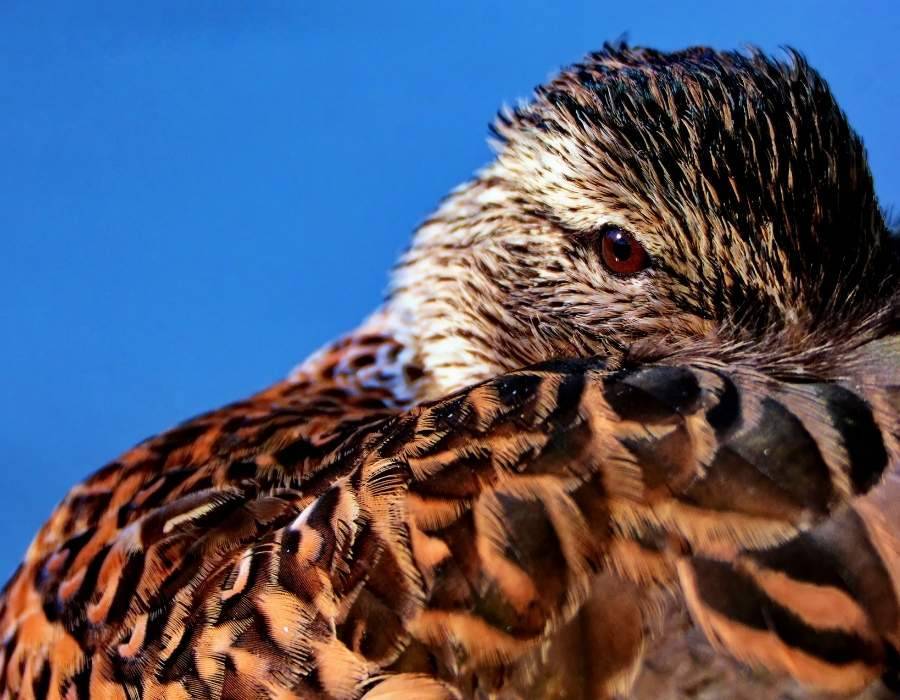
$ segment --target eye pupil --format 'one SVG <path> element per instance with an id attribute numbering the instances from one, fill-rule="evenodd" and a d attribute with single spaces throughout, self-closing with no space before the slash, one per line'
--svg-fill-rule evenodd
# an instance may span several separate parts
<path id="1" fill-rule="evenodd" d="M 632 242 L 622 231 L 617 229 L 614 233 L 610 234 L 611 242 L 611 251 L 616 260 L 623 262 L 627 261 L 633 255 Z"/>
<path id="2" fill-rule="evenodd" d="M 638 241 L 628 232 L 618 227 L 609 227 L 601 232 L 600 256 L 604 265 L 609 271 L 619 275 L 629 275 L 639 272 L 648 266 L 649 259 L 645 251 Z"/>

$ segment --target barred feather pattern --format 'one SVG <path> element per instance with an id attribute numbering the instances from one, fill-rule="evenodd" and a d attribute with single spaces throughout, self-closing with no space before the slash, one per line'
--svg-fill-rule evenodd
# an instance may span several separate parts
<path id="1" fill-rule="evenodd" d="M 21 569 L 4 591 L 0 612 L 2 697 L 30 698 L 316 698 L 599 697 L 632 686 L 655 598 L 682 586 L 691 611 L 708 637 L 734 655 L 829 690 L 858 691 L 892 666 L 898 641 L 897 544 L 898 389 L 879 374 L 867 378 L 862 357 L 854 383 L 790 383 L 704 361 L 610 369 L 602 359 L 559 361 L 514 371 L 430 403 L 406 408 L 396 387 L 421 380 L 420 372 L 397 339 L 366 332 L 337 344 L 286 381 L 246 401 L 197 418 L 140 445 L 72 490 L 34 542 Z M 573 675 L 562 660 L 575 619 L 591 613 L 590 646 L 578 649 L 590 672 Z"/>
<path id="2" fill-rule="evenodd" d="M 386 309 L 357 332 L 307 361 L 288 380 L 241 402 L 196 418 L 135 447 L 72 490 L 41 530 L 0 598 L 0 698 L 482 698 L 723 697 L 792 697 L 779 678 L 826 692 L 851 693 L 874 687 L 879 676 L 896 689 L 900 630 L 900 341 L 897 337 L 900 263 L 878 206 L 864 151 L 821 77 L 796 55 L 790 62 L 699 47 L 672 54 L 610 45 L 562 74 L 496 123 L 498 158 L 424 223 L 396 271 Z M 741 676 L 692 674 L 660 653 L 691 637 L 680 604 L 718 651 L 687 661 L 717 671 L 728 654 L 755 668 Z M 613 274 L 601 243 L 613 228 L 628 233 L 653 264 L 635 275 Z M 669 679 L 664 693 L 653 689 L 653 675 Z"/>

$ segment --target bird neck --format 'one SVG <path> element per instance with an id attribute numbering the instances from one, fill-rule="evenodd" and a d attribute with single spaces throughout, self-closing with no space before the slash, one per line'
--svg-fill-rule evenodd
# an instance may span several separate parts
<path id="1" fill-rule="evenodd" d="M 422 386 L 426 398 L 434 398 L 487 379 L 501 372 L 534 362 L 539 356 L 528 351 L 529 340 L 533 335 L 532 329 L 512 311 L 499 281 L 502 277 L 502 259 L 492 248 L 499 228 L 513 224 L 505 219 L 504 198 L 512 196 L 495 172 L 498 166 L 494 165 L 474 180 L 458 188 L 416 232 L 411 247 L 395 267 L 385 312 L 392 325 L 404 332 L 428 379 Z M 506 339 L 518 339 L 513 348 Z"/>

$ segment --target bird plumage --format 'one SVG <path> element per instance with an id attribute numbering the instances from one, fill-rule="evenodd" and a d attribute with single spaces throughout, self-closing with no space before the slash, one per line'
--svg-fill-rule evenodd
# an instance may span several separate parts
<path id="1" fill-rule="evenodd" d="M 697 49 L 671 54 L 609 46 L 539 90 L 534 101 L 498 118 L 498 160 L 448 198 L 419 231 L 396 271 L 389 302 L 359 330 L 305 362 L 290 378 L 248 399 L 193 419 L 134 448 L 72 490 L 37 536 L 0 602 L 0 687 L 6 697 L 388 698 L 515 697 L 597 697 L 647 688 L 655 666 L 688 634 L 682 604 L 716 648 L 767 672 L 728 670 L 728 687 L 778 688 L 784 675 L 823 691 L 857 692 L 896 670 L 900 627 L 900 340 L 897 334 L 898 262 L 875 197 L 862 147 L 819 76 L 803 62 Z M 626 277 L 606 270 L 596 240 L 611 225 L 628 231 L 647 252 L 650 266 Z M 670 692 L 701 695 L 695 669 L 667 671 Z"/>

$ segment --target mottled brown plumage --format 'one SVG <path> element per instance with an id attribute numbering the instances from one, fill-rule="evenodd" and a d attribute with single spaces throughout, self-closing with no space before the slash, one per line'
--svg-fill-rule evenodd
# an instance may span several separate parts
<path id="1" fill-rule="evenodd" d="M 799 693 L 873 691 L 896 673 L 900 630 L 900 338 L 897 332 L 898 261 L 877 203 L 862 147 L 819 76 L 794 55 L 791 62 L 699 49 L 673 54 L 608 46 L 538 90 L 535 100 L 499 117 L 497 160 L 451 196 L 421 228 L 396 271 L 390 301 L 355 333 L 305 362 L 291 378 L 241 402 L 193 419 L 136 447 L 74 488 L 39 533 L 0 602 L 0 686 L 4 697 L 219 698 L 594 698 L 619 693 L 643 697 L 800 697 Z M 646 270 L 613 271 L 599 244 L 612 228 L 646 251 Z"/>

